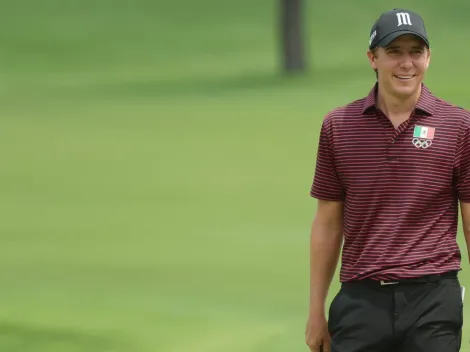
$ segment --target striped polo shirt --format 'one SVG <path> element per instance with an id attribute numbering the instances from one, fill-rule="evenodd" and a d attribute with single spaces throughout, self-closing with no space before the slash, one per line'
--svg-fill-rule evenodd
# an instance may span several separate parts
<path id="1" fill-rule="evenodd" d="M 470 202 L 470 112 L 437 98 L 423 84 L 421 96 L 410 118 L 395 129 L 392 123 L 376 106 L 377 83 L 366 97 L 335 109 L 328 113 L 323 120 L 319 140 L 315 173 L 309 195 L 318 199 L 344 202 L 344 237 L 340 281 L 344 282 L 366 278 L 381 280 L 393 280 L 461 269 L 461 255 L 456 239 L 458 224 L 458 201 Z"/>

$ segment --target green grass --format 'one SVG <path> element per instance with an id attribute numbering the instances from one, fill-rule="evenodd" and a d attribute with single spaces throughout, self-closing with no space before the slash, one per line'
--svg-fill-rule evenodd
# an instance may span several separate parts
<path id="1" fill-rule="evenodd" d="M 378 12 L 388 9 L 369 1 L 361 9 L 347 1 L 339 11 L 326 2 L 307 7 L 309 72 L 305 77 L 285 78 L 278 71 L 275 1 L 202 1 L 195 2 L 139 1 L 42 1 L 22 0 L 5 5 L 0 16 L 0 97 L 1 101 L 0 156 L 0 214 L 0 278 L 0 350 L 12 352 L 42 351 L 53 352 L 213 352 L 277 352 L 305 350 L 303 334 L 308 302 L 308 234 L 316 203 L 308 194 L 314 169 L 318 131 L 323 115 L 334 107 L 365 95 L 375 81 L 365 56 L 369 28 Z M 445 8 L 416 0 L 414 8 L 426 15 L 435 52 L 427 83 L 436 94 L 468 108 L 468 51 L 457 34 L 470 28 L 463 15 L 470 5 L 461 0 Z M 470 286 L 466 251 L 460 234 L 464 258 L 463 282 Z M 469 352 L 468 336 L 470 327 L 466 326 L 462 350 Z"/>

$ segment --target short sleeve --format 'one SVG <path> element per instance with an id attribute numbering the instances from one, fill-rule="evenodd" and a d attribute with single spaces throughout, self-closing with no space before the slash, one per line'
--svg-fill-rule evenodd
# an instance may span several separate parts
<path id="1" fill-rule="evenodd" d="M 336 170 L 335 163 L 333 143 L 333 132 L 332 121 L 327 117 L 323 122 L 320 133 L 317 154 L 316 165 L 313 180 L 310 191 L 311 196 L 318 199 L 336 201 L 344 201 L 344 191 Z"/>
<path id="2" fill-rule="evenodd" d="M 465 202 L 470 202 L 470 127 L 467 127 L 463 135 L 458 144 L 454 168 L 455 184 L 458 197 L 460 201 Z"/>

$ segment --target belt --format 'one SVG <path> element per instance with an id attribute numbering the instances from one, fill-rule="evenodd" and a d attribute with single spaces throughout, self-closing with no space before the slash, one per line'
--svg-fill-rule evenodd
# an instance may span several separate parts
<path id="1" fill-rule="evenodd" d="M 424 283 L 434 283 L 440 281 L 444 279 L 450 279 L 458 277 L 458 271 L 450 271 L 445 273 L 437 274 L 432 274 L 419 277 L 398 279 L 398 280 L 393 281 L 379 280 L 367 278 L 362 280 L 352 281 L 358 283 L 364 282 L 362 283 L 369 283 L 382 286 L 391 285 L 403 284 Z"/>

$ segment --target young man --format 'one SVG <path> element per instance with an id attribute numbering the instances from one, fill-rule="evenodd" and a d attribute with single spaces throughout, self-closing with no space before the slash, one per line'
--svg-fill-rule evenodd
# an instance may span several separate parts
<path id="1" fill-rule="evenodd" d="M 311 231 L 311 274 L 309 315 L 306 330 L 306 342 L 312 352 L 454 352 L 459 350 L 463 320 L 460 284 L 457 274 L 460 269 L 461 255 L 456 240 L 459 204 L 468 248 L 470 237 L 470 112 L 452 105 L 434 96 L 422 82 L 430 62 L 431 54 L 423 20 L 417 13 L 403 9 L 395 9 L 381 15 L 371 30 L 368 57 L 371 66 L 377 73 L 377 82 L 366 97 L 334 110 L 327 115 L 322 124 L 314 179 L 310 194 L 319 200 Z M 332 301 L 326 321 L 325 301 L 342 247 L 342 261 L 340 274 L 341 288 Z"/>

